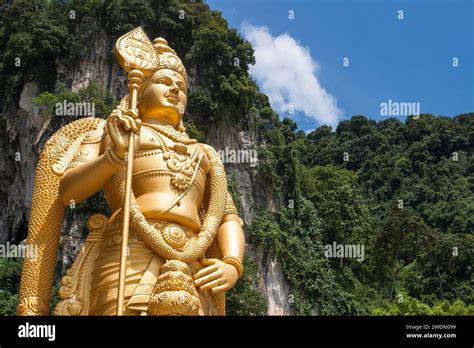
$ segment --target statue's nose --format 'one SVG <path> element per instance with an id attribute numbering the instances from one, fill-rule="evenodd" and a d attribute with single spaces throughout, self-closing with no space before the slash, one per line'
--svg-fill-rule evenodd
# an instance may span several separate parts
<path id="1" fill-rule="evenodd" d="M 174 93 L 178 93 L 179 92 L 179 88 L 177 84 L 174 82 L 173 81 L 170 87 L 170 91 Z"/>

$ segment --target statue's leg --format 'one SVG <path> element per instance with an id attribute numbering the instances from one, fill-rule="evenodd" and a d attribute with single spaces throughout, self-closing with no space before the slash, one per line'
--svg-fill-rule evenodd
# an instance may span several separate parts
<path id="1" fill-rule="evenodd" d="M 90 315 L 116 315 L 117 309 L 117 304 L 118 284 L 120 264 L 121 238 L 121 225 L 116 224 L 111 226 L 106 233 L 104 239 L 99 255 L 95 263 L 91 281 L 90 303 Z M 131 233 L 129 241 L 129 253 L 127 259 L 125 293 L 125 305 L 136 292 L 138 286 L 144 287 L 140 282 L 146 273 L 155 254 L 146 244 Z M 140 315 L 140 311 L 128 308 L 125 306 L 124 315 Z M 154 280 L 147 290 L 151 294 L 154 284 Z"/>

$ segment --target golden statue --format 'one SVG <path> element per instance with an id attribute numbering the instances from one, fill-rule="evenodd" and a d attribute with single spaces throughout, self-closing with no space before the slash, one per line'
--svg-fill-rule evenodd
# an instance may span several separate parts
<path id="1" fill-rule="evenodd" d="M 85 118 L 73 122 L 58 130 L 46 144 L 41 154 L 37 167 L 27 243 L 38 252 L 25 258 L 22 274 L 18 314 L 23 315 L 47 315 L 56 265 L 60 230 L 66 205 L 83 201 L 102 188 L 112 212 L 110 218 L 100 214 L 91 215 L 88 222 L 89 232 L 82 249 L 61 281 L 60 301 L 55 308 L 55 315 L 225 315 L 225 292 L 233 287 L 243 272 L 244 239 L 242 223 L 228 190 L 225 171 L 219 156 L 213 148 L 189 138 L 182 121 L 187 102 L 187 73 L 180 59 L 163 38 L 156 38 L 152 44 L 140 26 L 122 37 L 116 42 L 115 53 L 120 63 L 128 73 L 130 94 L 124 98 L 107 119 Z"/>

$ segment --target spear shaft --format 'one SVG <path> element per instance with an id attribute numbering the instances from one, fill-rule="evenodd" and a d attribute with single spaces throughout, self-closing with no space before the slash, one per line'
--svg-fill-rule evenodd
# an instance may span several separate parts
<path id="1" fill-rule="evenodd" d="M 121 249 L 119 279 L 119 284 L 117 302 L 117 315 L 123 315 L 124 305 L 125 290 L 127 257 L 129 253 L 128 244 L 130 216 L 130 209 L 132 185 L 133 162 L 135 149 L 134 148 L 135 138 L 136 134 L 131 129 L 129 136 L 129 140 L 126 167 L 126 176 L 125 197 L 123 215 L 123 225 Z M 130 106 L 130 110 L 135 111 L 132 115 L 138 115 L 137 102 L 138 91 L 143 80 L 143 73 L 137 69 L 132 69 L 129 73 Z"/>

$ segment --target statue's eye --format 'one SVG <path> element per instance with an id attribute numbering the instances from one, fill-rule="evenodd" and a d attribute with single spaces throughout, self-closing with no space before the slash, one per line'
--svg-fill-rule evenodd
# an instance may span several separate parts
<path id="1" fill-rule="evenodd" d="M 155 83 L 160 84 L 162 84 L 169 85 L 169 81 L 167 79 L 163 78 L 158 78 L 155 82 Z"/>

